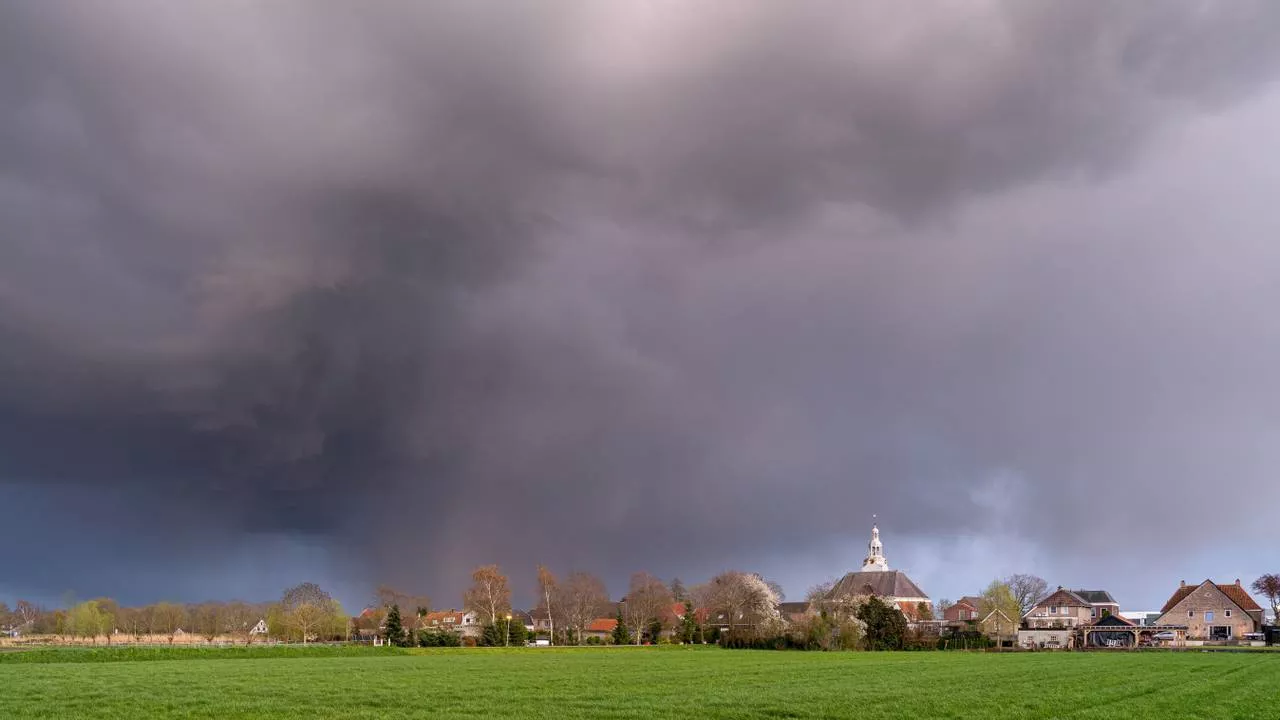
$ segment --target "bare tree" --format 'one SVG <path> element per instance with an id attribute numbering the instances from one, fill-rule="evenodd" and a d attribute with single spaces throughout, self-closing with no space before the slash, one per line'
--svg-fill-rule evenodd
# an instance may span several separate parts
<path id="1" fill-rule="evenodd" d="M 474 611 L 479 615 L 488 619 L 488 624 L 497 626 L 498 617 L 503 617 L 511 611 L 511 593 L 506 576 L 502 574 L 497 564 L 477 567 L 472 574 L 472 584 L 465 594 L 464 601 L 467 609 Z"/>
<path id="2" fill-rule="evenodd" d="M 20 627 L 32 625 L 44 614 L 43 610 L 29 601 L 20 599 L 16 603 L 13 612 L 15 618 L 15 623 Z"/>
<path id="3" fill-rule="evenodd" d="M 557 580 L 554 574 L 544 565 L 539 565 L 537 569 L 537 579 L 539 595 L 544 605 L 552 644 L 554 644 L 555 631 L 554 626 L 553 599 L 557 593 Z"/>
<path id="4" fill-rule="evenodd" d="M 210 643 L 224 630 L 224 621 L 225 607 L 222 603 L 214 602 L 208 602 L 191 607 L 191 613 L 193 630 L 198 633 Z"/>
<path id="5" fill-rule="evenodd" d="M 1014 574 L 1004 579 L 1004 583 L 1009 587 L 1017 606 L 1019 614 L 1017 618 L 1010 618 L 1016 621 L 1021 619 L 1041 600 L 1048 595 L 1048 586 L 1045 580 L 1037 576 L 1029 574 Z"/>
<path id="6" fill-rule="evenodd" d="M 431 600 L 426 594 L 413 594 L 401 591 L 383 583 L 375 590 L 375 605 L 377 606 L 379 626 L 387 610 L 393 606 L 397 606 L 401 609 L 402 621 L 408 630 L 424 629 L 424 619 L 431 609 Z"/>
<path id="7" fill-rule="evenodd" d="M 152 628 L 153 633 L 167 635 L 171 645 L 177 632 L 187 620 L 187 612 L 185 607 L 179 604 L 167 602 L 160 602 L 150 607 Z"/>
<path id="8" fill-rule="evenodd" d="M 285 614 L 285 623 L 294 630 L 305 646 L 312 636 L 316 635 L 328 616 L 329 612 L 327 605 L 320 605 L 304 602 L 288 610 Z"/>
<path id="9" fill-rule="evenodd" d="M 834 581 L 829 580 L 813 586 L 806 592 L 805 599 L 813 610 L 820 613 L 825 611 L 830 614 L 836 610 L 839 604 L 832 597 L 832 592 L 834 588 Z"/>
<path id="10" fill-rule="evenodd" d="M 430 598 L 424 594 L 413 594 L 402 591 L 385 584 L 378 586 L 375 592 L 375 603 L 378 608 L 385 609 L 397 604 L 404 612 L 420 612 L 424 614 L 430 612 L 431 606 Z"/>
<path id="11" fill-rule="evenodd" d="M 668 586 L 656 577 L 646 572 L 639 572 L 632 575 L 628 592 L 624 604 L 623 614 L 629 630 L 633 632 L 636 644 L 640 644 L 642 635 L 647 626 L 655 620 L 662 621 L 663 611 L 669 611 L 673 600 Z"/>
<path id="12" fill-rule="evenodd" d="M 574 631 L 575 642 L 582 644 L 585 631 L 593 620 L 605 614 L 612 615 L 608 610 L 609 598 L 604 583 L 593 574 L 582 572 L 575 572 L 569 575 L 565 583 L 560 587 L 556 600 L 559 614 L 566 626 Z"/>
<path id="13" fill-rule="evenodd" d="M 117 621 L 120 628 L 125 634 L 131 636 L 135 642 L 140 642 L 142 637 L 146 630 L 146 621 L 143 608 L 120 608 L 117 617 Z"/>
<path id="14" fill-rule="evenodd" d="M 282 596 L 281 609 L 283 623 L 289 628 L 295 631 L 305 645 L 311 637 L 323 634 L 334 635 L 334 626 L 341 609 L 328 593 L 315 584 L 307 582 L 287 589 Z"/>
<path id="15" fill-rule="evenodd" d="M 1267 599 L 1271 606 L 1275 623 L 1280 624 L 1280 574 L 1269 573 L 1261 576 L 1250 585 L 1253 590 Z"/>
<path id="16" fill-rule="evenodd" d="M 284 590 L 282 601 L 286 608 L 292 608 L 302 604 L 321 605 L 332 599 L 330 595 L 316 584 L 308 581 Z"/>
<path id="17" fill-rule="evenodd" d="M 252 642 L 252 630 L 262 616 L 260 610 L 242 601 L 233 601 L 224 606 L 221 619 L 223 631 L 233 639 L 245 639 L 246 645 Z"/>

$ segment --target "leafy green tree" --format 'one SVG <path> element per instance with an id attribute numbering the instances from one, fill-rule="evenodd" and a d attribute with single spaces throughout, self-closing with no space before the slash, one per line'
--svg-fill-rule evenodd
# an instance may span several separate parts
<path id="1" fill-rule="evenodd" d="M 916 619 L 923 621 L 930 621 L 934 619 L 934 615 L 928 603 L 923 601 L 917 603 L 916 612 Z"/>
<path id="2" fill-rule="evenodd" d="M 612 633 L 612 640 L 615 645 L 625 645 L 630 643 L 630 634 L 622 614 L 621 610 L 619 610 L 616 617 L 616 625 Z"/>
<path id="3" fill-rule="evenodd" d="M 95 645 L 98 635 L 103 633 L 105 625 L 109 624 L 110 620 L 106 613 L 100 608 L 97 601 L 87 601 L 76 605 L 67 612 L 66 627 L 69 634 L 91 640 Z"/>
<path id="4" fill-rule="evenodd" d="M 1016 592 L 1008 582 L 997 579 L 991 582 L 981 595 L 979 606 L 979 614 L 983 631 L 998 638 L 1006 638 L 1016 633 L 1017 623 L 1021 620 L 1020 605 Z"/>
<path id="5" fill-rule="evenodd" d="M 869 650 L 883 650 L 900 649 L 903 644 L 903 639 L 907 631 L 907 623 L 905 617 L 897 608 L 887 604 L 873 595 L 859 607 L 855 617 L 865 623 L 865 644 Z"/>
<path id="6" fill-rule="evenodd" d="M 402 622 L 400 609 L 398 605 L 392 605 L 386 617 L 384 636 L 385 640 L 390 644 L 400 646 L 405 645 L 405 634 Z"/>

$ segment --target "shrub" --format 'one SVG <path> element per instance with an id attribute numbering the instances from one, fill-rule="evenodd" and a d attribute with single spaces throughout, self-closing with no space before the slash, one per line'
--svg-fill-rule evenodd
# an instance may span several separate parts
<path id="1" fill-rule="evenodd" d="M 419 647 L 460 647 L 462 644 L 462 639 L 458 634 L 447 631 L 439 631 L 423 630 L 418 633 L 417 642 Z"/>

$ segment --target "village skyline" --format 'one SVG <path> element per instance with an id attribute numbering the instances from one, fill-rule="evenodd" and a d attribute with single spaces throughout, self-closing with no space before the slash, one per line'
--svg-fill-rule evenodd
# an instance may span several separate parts
<path id="1" fill-rule="evenodd" d="M 865 542 L 861 550 L 864 554 L 846 568 L 812 580 L 802 587 L 789 587 L 770 573 L 745 566 L 725 567 L 704 576 L 692 576 L 687 580 L 677 575 L 665 575 L 644 568 L 622 571 L 622 577 L 585 568 L 570 568 L 557 571 L 565 575 L 575 572 L 585 572 L 602 579 L 608 594 L 616 599 L 625 596 L 628 578 L 636 572 L 650 573 L 666 582 L 694 586 L 715 574 L 730 570 L 754 572 L 776 583 L 786 600 L 801 600 L 815 587 L 838 580 L 841 576 L 856 569 L 865 560 Z M 1040 576 L 1031 568 L 1006 569 L 987 576 L 976 576 L 964 579 L 949 574 L 940 584 L 934 576 L 917 573 L 909 566 L 895 565 L 891 568 L 919 578 L 931 602 L 950 601 L 975 594 L 992 581 L 1016 575 Z M 1120 586 L 1099 573 L 1083 580 L 1073 578 L 1044 580 L 1049 587 L 1058 586 L 1070 588 L 1106 587 L 1126 611 L 1155 612 L 1168 595 L 1170 585 L 1145 586 L 1141 598 L 1156 598 L 1148 602 L 1134 602 L 1127 593 L 1114 591 Z M 137 596 L 123 595 L 124 604 L 141 606 L 162 602 L 201 604 L 209 602 L 245 602 L 255 605 L 268 605 L 277 601 L 278 589 L 257 595 L 194 596 L 174 593 L 137 602 Z M 8 598 L 0 593 L 0 601 L 11 607 L 22 600 L 49 609 L 70 607 L 83 600 L 106 597 L 116 600 L 122 599 L 108 593 L 69 590 L 53 596 L 11 594 Z M 536 567 L 527 572 L 492 562 L 510 578 L 513 607 L 525 609 L 537 606 Z M 376 583 L 363 590 L 350 588 L 346 582 L 320 581 L 318 585 L 328 588 L 345 609 L 357 613 L 372 603 L 378 588 L 393 587 L 388 583 Z M 431 610 L 461 609 L 465 604 L 462 592 L 436 594 L 426 591 L 430 586 L 447 584 L 425 579 L 417 584 L 396 586 L 430 600 Z M 1207 580 L 1221 581 L 1230 574 L 1234 579 L 1247 578 L 1245 585 L 1270 571 L 1264 569 L 1243 573 L 1219 572 L 1200 577 L 1179 577 L 1177 583 L 1197 583 Z M 281 583 L 281 588 L 317 579 L 304 572 Z M 872 526 L 878 527 L 878 515 L 871 515 Z M 465 585 L 465 577 L 454 583 Z M 897 558 L 897 546 L 890 546 Z M 1265 606 L 1261 595 L 1257 600 Z M 931 588 L 945 588 L 940 592 Z"/>

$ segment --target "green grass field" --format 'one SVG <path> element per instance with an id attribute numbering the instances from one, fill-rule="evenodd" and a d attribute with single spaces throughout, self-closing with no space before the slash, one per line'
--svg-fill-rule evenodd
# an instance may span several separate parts
<path id="1" fill-rule="evenodd" d="M 721 718 L 1197 718 L 1280 718 L 1280 655 L 1269 653 L 1041 653 L 1037 654 L 921 653 L 817 653 L 721 650 L 717 648 L 637 648 L 472 650 L 300 649 L 227 650 L 55 650 L 0 654 L 0 718 L 293 718 L 469 717 L 600 718 L 710 717 Z"/>

